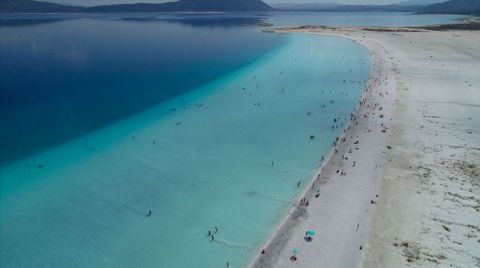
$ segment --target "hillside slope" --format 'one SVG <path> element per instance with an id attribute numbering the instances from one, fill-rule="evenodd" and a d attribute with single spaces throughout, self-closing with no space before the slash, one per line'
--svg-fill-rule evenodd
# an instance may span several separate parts
<path id="1" fill-rule="evenodd" d="M 428 6 L 424 8 L 420 11 L 421 13 L 438 14 L 453 14 L 476 15 L 480 15 L 480 0 L 451 0 L 442 3 L 434 4 Z"/>
<path id="2" fill-rule="evenodd" d="M 107 5 L 88 7 L 78 7 L 62 5 L 53 3 L 28 0 L 0 0 L 0 12 L 5 13 L 61 13 L 84 12 L 207 12 L 211 11 L 222 12 L 236 12 L 259 11 L 270 11 L 274 9 L 260 0 L 180 0 L 176 2 L 161 3 L 157 4 L 147 3 L 127 4 Z"/>

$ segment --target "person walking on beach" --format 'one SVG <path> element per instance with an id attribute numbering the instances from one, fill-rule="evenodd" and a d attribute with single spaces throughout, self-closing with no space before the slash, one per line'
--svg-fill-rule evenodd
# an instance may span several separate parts
<path id="1" fill-rule="evenodd" d="M 219 232 L 218 231 L 218 229 L 215 225 L 215 233 Z"/>
<path id="2" fill-rule="evenodd" d="M 215 239 L 213 233 L 211 236 L 211 242 L 215 240 L 213 239 Z"/>
<path id="3" fill-rule="evenodd" d="M 212 234 L 210 230 L 208 230 L 208 234 L 207 237 L 210 237 Z"/>

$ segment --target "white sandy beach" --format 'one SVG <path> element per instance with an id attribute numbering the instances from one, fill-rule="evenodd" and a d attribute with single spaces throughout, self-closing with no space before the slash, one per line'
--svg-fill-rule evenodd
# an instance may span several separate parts
<path id="1" fill-rule="evenodd" d="M 337 149 L 312 181 L 315 185 L 309 187 L 304 197 L 310 201 L 308 208 L 297 204 L 267 242 L 262 253 L 253 259 L 250 267 L 480 267 L 480 45 L 480 31 L 434 31 L 398 29 L 379 29 L 302 27 L 278 30 L 278 32 L 303 32 L 341 36 L 353 39 L 369 48 L 373 59 L 373 66 L 368 87 L 362 103 L 344 136 L 345 141 L 338 144 Z M 304 240 L 305 231 L 312 229 L 318 232 L 310 243 Z M 294 248 L 298 249 L 297 261 L 289 261 Z M 322 191 L 319 198 L 313 196 L 318 185 Z"/>

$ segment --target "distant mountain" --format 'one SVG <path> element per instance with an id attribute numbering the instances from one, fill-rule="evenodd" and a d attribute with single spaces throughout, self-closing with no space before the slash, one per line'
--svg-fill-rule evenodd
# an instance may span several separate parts
<path id="1" fill-rule="evenodd" d="M 419 11 L 420 13 L 439 14 L 453 14 L 476 15 L 480 15 L 480 0 L 451 0 L 442 3 L 434 4 L 428 6 L 424 8 Z"/>
<path id="2" fill-rule="evenodd" d="M 80 12 L 168 12 L 235 12 L 258 11 L 270 11 L 274 9 L 260 0 L 181 0 L 174 2 L 161 3 L 157 4 L 147 3 L 128 4 L 108 5 L 89 7 L 74 7 L 44 2 L 40 2 L 29 0 L 0 0 L 0 10 L 2 13 L 25 12 L 36 12 L 41 13 L 50 12 L 57 13 Z"/>
<path id="3" fill-rule="evenodd" d="M 425 6 L 437 3 L 443 2 L 446 0 L 406 0 L 398 3 L 398 5 L 409 6 Z"/>
<path id="4" fill-rule="evenodd" d="M 30 0 L 0 0 L 0 13 L 42 13 L 46 12 L 57 13 L 67 13 L 82 12 L 83 8 L 79 7 L 63 5 L 53 3 L 36 1 Z"/>

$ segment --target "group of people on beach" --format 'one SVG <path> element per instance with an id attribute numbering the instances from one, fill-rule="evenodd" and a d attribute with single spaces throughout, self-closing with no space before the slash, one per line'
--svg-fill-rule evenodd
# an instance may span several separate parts
<path id="1" fill-rule="evenodd" d="M 378 104 L 373 102 L 366 97 L 367 93 L 371 93 L 373 88 L 378 85 L 387 84 L 387 76 L 384 80 L 380 79 L 382 74 L 375 77 L 370 77 L 369 83 L 364 91 L 364 96 L 359 100 L 358 105 L 350 115 L 350 124 L 346 124 L 346 128 L 342 131 L 345 135 L 353 126 L 359 125 L 361 118 L 368 119 L 372 114 L 375 115 L 375 110 L 382 111 L 383 107 Z M 352 155 L 352 148 L 338 148 L 340 142 L 344 143 L 349 137 L 354 146 L 353 149 L 359 150 L 358 143 L 359 145 L 359 140 L 354 140 L 353 136 L 348 137 L 346 135 L 336 138 L 333 143 L 334 147 L 333 152 L 335 154 L 348 149 L 348 153 Z M 335 117 L 333 120 L 332 131 L 339 128 L 340 125 L 343 129 L 343 124 L 340 119 L 340 117 Z M 298 255 L 298 250 L 294 248 L 293 253 L 290 257 L 290 261 L 294 262 L 298 260 L 297 253 Z M 300 201 L 300 205 L 308 206 L 310 201 L 303 196 Z M 346 172 L 340 167 L 336 172 L 339 176 L 345 176 Z M 313 239 L 307 231 L 305 234 L 305 241 L 309 242 Z M 386 133 L 388 129 L 382 122 L 380 125 L 382 133 Z M 359 164 L 354 159 L 350 159 L 351 167 L 354 168 Z M 312 184 L 312 189 L 316 188 L 314 183 L 319 181 L 321 177 L 320 173 Z M 379 97 L 384 97 L 389 94 L 387 90 L 385 93 L 379 92 Z M 317 187 L 315 197 L 320 197 L 320 188 Z M 342 157 L 343 160 L 350 160 L 346 153 Z M 356 229 L 357 233 L 361 223 L 357 223 Z M 315 136 L 311 134 L 310 139 L 315 141 Z M 379 114 L 378 117 L 384 119 L 384 114 Z M 301 181 L 298 181 L 297 188 L 300 188 Z M 371 204 L 375 204 L 377 202 L 371 199 Z M 359 109 L 363 108 L 368 110 L 365 112 Z M 346 123 L 348 121 L 348 117 L 344 118 Z M 266 250 L 262 249 L 262 256 Z M 322 108 L 327 107 L 323 103 Z M 374 168 L 377 169 L 378 165 L 377 163 Z M 325 171 L 325 167 L 322 167 L 322 171 Z M 362 245 L 358 249 L 363 250 Z M 392 148 L 387 145 L 388 150 Z M 322 163 L 324 160 L 324 156 L 322 156 Z M 372 132 L 369 129 L 364 131 Z M 311 116 L 310 112 L 306 115 Z M 360 83 L 363 81 L 355 81 Z M 322 95 L 326 92 L 322 91 Z M 375 197 L 378 198 L 378 193 Z M 345 84 L 346 80 L 343 81 Z"/>
<path id="2" fill-rule="evenodd" d="M 310 203 L 308 199 L 304 198 L 302 198 L 300 202 L 301 207 L 302 206 L 306 206 L 305 207 L 309 206 Z"/>
<path id="3" fill-rule="evenodd" d="M 339 142 L 346 142 L 346 137 L 337 137 L 333 143 L 335 147 L 334 149 L 334 153 L 338 153 L 337 147 L 339 144 Z M 350 114 L 350 122 L 354 122 L 358 126 L 358 117 L 354 112 Z M 333 119 L 334 125 L 332 125 L 332 130 L 333 130 L 339 127 L 340 116 Z M 309 205 L 309 200 L 303 197 L 300 201 L 300 205 L 305 207 Z M 367 104 L 368 108 L 372 108 L 366 102 L 365 98 L 359 101 L 359 105 L 356 109 Z M 305 241 L 309 242 L 313 240 L 312 236 L 307 232 L 306 232 L 304 237 Z M 345 176 L 346 172 L 342 169 L 337 169 L 335 172 L 341 176 Z M 295 251 L 294 254 L 290 257 L 290 261 L 295 262 L 298 258 Z M 320 197 L 320 190 L 318 187 L 316 191 L 315 197 Z M 356 167 L 356 162 L 354 159 L 352 162 L 352 168 Z M 344 160 L 348 160 L 348 156 L 344 155 L 343 154 L 342 159 Z M 316 186 L 314 181 L 312 184 L 312 190 Z M 320 175 L 318 175 L 316 181 L 320 180 Z M 348 153 L 352 153 L 352 148 L 349 149 Z M 354 142 L 355 145 L 359 143 L 358 140 Z M 345 131 L 350 129 L 350 124 Z M 300 180 L 297 186 L 298 188 L 300 185 Z M 382 123 L 384 130 L 386 133 L 385 128 Z M 324 156 L 322 156 L 322 161 L 324 160 Z M 357 228 L 358 232 L 359 225 L 358 223 Z M 369 91 L 368 87 L 365 91 Z M 367 118 L 366 114 L 363 118 Z M 343 128 L 343 123 L 341 125 Z M 360 246 L 360 250 L 362 249 Z M 347 118 L 344 119 L 347 120 Z"/>

